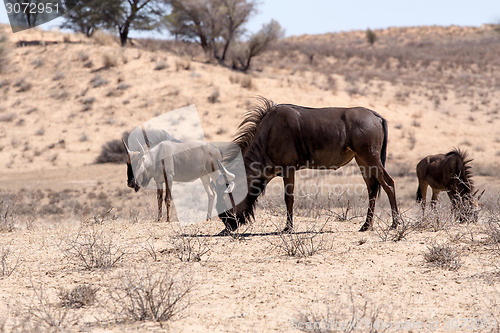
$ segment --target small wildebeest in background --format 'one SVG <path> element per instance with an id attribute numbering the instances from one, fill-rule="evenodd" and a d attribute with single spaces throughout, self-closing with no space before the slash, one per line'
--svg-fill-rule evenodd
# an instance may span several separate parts
<path id="1" fill-rule="evenodd" d="M 416 171 L 419 183 L 416 196 L 417 202 L 421 203 L 423 214 L 425 212 L 427 189 L 429 185 L 432 190 L 431 206 L 434 210 L 435 208 L 439 192 L 446 191 L 452 204 L 452 210 L 454 214 L 458 213 L 459 221 L 470 220 L 476 221 L 478 217 L 478 207 L 477 203 L 482 194 L 478 196 L 477 200 L 474 198 L 478 191 L 473 194 L 474 189 L 474 185 L 472 177 L 471 165 L 472 159 L 469 159 L 467 152 L 459 149 L 454 149 L 446 154 L 429 155 L 423 159 L 417 164 Z"/>
<path id="2" fill-rule="evenodd" d="M 165 184 L 166 190 L 165 201 L 166 209 L 166 219 L 170 222 L 170 216 L 171 192 L 173 181 L 182 182 L 191 182 L 195 180 L 200 179 L 208 197 L 208 204 L 207 219 L 211 217 L 215 196 L 216 194 L 215 189 L 216 183 L 220 185 L 225 184 L 227 179 L 229 183 L 225 190 L 225 193 L 231 193 L 235 176 L 225 169 L 221 163 L 222 157 L 221 151 L 214 145 L 202 142 L 176 142 L 169 140 L 165 140 L 151 148 L 144 147 L 138 142 L 141 152 L 131 152 L 124 141 L 134 172 L 136 186 L 145 187 L 154 179 L 157 189 L 162 189 Z M 158 220 L 160 220 L 162 215 L 161 206 L 161 199 L 159 198 Z"/>
<path id="3" fill-rule="evenodd" d="M 219 216 L 225 225 L 223 232 L 231 232 L 254 216 L 254 209 L 257 199 L 271 179 L 277 176 L 283 177 L 285 202 L 287 210 L 287 220 L 285 232 L 293 229 L 293 212 L 295 172 L 300 169 L 337 169 L 347 164 L 355 158 L 368 189 L 369 205 L 366 220 L 360 231 L 371 230 L 376 199 L 381 185 L 388 196 L 392 211 L 393 229 L 399 224 L 399 214 L 396 199 L 394 182 L 385 169 L 388 133 L 386 120 L 376 112 L 362 107 L 346 108 L 331 107 L 321 108 L 311 108 L 287 104 L 276 104 L 262 97 L 261 105 L 248 112 L 240 126 L 236 137 L 233 141 L 241 150 L 247 175 L 248 195 L 234 209 L 218 198 L 218 211 L 223 211 Z"/>
<path id="4" fill-rule="evenodd" d="M 128 141 L 129 134 L 127 133 L 123 136 L 122 140 L 127 156 L 127 186 L 134 189 L 136 193 L 140 188 L 136 182 L 132 166 L 131 155 L 134 159 L 134 163 L 137 160 L 141 151 L 141 144 L 138 139 L 144 141 L 145 145 L 149 147 L 153 147 L 166 140 L 176 142 L 181 142 L 163 129 L 147 129 L 147 134 L 144 128 L 142 132 L 144 136 L 134 140 L 130 140 L 129 145 L 124 142 Z M 157 188 L 158 212 L 158 219 L 161 219 L 162 212 L 163 190 L 161 187 Z M 165 201 L 169 200 L 168 199 L 166 194 Z"/>

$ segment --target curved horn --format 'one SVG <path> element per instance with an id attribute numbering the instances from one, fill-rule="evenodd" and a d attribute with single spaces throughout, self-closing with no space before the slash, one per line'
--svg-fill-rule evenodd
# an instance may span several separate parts
<path id="1" fill-rule="evenodd" d="M 130 152 L 130 150 L 127 145 L 124 139 L 122 137 L 122 140 L 121 140 L 126 150 L 127 154 L 131 153 Z"/>
<path id="2" fill-rule="evenodd" d="M 219 167 L 220 171 L 221 169 L 223 173 L 224 173 L 227 178 L 227 180 L 231 181 L 235 179 L 235 175 L 229 172 L 217 158 L 217 163 Z"/>
<path id="3" fill-rule="evenodd" d="M 146 152 L 144 148 L 138 139 L 136 139 L 137 142 L 140 148 L 142 153 L 145 154 Z"/>

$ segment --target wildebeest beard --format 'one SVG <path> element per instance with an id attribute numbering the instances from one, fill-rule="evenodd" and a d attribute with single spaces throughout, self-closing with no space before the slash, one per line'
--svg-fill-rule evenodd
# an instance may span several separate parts
<path id="1" fill-rule="evenodd" d="M 128 178 L 127 183 L 128 187 L 133 188 L 134 188 L 135 192 L 137 192 L 140 188 L 137 184 L 135 180 L 133 171 L 131 163 L 127 163 L 127 174 Z"/>

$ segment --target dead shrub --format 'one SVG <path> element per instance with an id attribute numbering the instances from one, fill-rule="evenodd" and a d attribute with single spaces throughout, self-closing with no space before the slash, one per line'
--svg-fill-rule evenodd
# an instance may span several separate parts
<path id="1" fill-rule="evenodd" d="M 211 238 L 201 235 L 199 229 L 195 228 L 196 229 L 191 230 L 187 228 L 177 230 L 174 240 L 174 249 L 170 252 L 174 252 L 175 256 L 180 260 L 184 262 L 197 262 L 201 261 L 202 257 L 209 254 L 212 249 Z"/>
<path id="2" fill-rule="evenodd" d="M 407 216 L 403 213 L 400 213 L 399 219 L 399 223 L 396 228 L 392 228 L 392 216 L 387 218 L 381 218 L 374 214 L 373 221 L 373 229 L 382 241 L 392 241 L 397 242 L 406 239 L 409 235 L 417 230 L 419 226 L 419 219 L 415 219 Z"/>
<path id="3" fill-rule="evenodd" d="M 123 147 L 123 143 L 119 140 L 115 139 L 107 142 L 102 146 L 101 151 L 97 158 L 96 157 L 95 163 L 101 164 L 102 163 L 126 163 L 127 159 L 125 148 Z"/>
<path id="4" fill-rule="evenodd" d="M 20 78 L 15 82 L 13 86 L 19 88 L 15 91 L 18 92 L 25 92 L 29 91 L 32 87 L 32 84 L 28 82 L 26 82 L 24 78 Z"/>
<path id="5" fill-rule="evenodd" d="M 208 101 L 211 103 L 215 103 L 219 102 L 219 98 L 220 94 L 219 89 L 215 88 L 212 93 L 208 96 Z"/>
<path id="6" fill-rule="evenodd" d="M 106 269 L 114 267 L 119 262 L 122 260 L 126 253 L 121 248 L 114 244 L 113 239 L 95 228 L 81 228 L 75 238 L 65 239 L 61 248 L 64 256 L 71 262 L 87 270 L 91 270 L 97 268 L 102 268 Z"/>
<path id="7" fill-rule="evenodd" d="M 43 58 L 36 58 L 32 60 L 31 63 L 34 67 L 36 69 L 37 69 L 43 66 L 44 65 L 44 61 Z"/>
<path id="8" fill-rule="evenodd" d="M 168 63 L 164 61 L 158 61 L 155 66 L 153 70 L 160 71 L 169 67 Z"/>
<path id="9" fill-rule="evenodd" d="M 0 202 L 0 232 L 13 232 L 15 228 L 15 224 L 14 221 L 15 217 L 14 210 L 13 208 L 14 204 L 11 199 L 5 199 L 1 201 Z"/>
<path id="10" fill-rule="evenodd" d="M 229 76 L 229 81 L 233 84 L 240 84 L 241 87 L 246 89 L 250 89 L 253 87 L 252 82 L 252 77 L 248 75 L 233 75 Z"/>
<path id="11" fill-rule="evenodd" d="M 160 322 L 171 320 L 176 315 L 185 310 L 189 304 L 188 296 L 194 285 L 184 276 L 180 279 L 164 269 L 154 272 L 149 269 L 141 272 L 135 271 L 124 275 L 114 288 L 110 289 L 110 297 L 113 301 L 113 307 L 112 312 L 118 316 L 117 320 L 132 321 L 143 321 L 150 320 Z"/>
<path id="12" fill-rule="evenodd" d="M 245 89 L 252 89 L 253 86 L 252 81 L 252 77 L 245 75 L 240 80 L 240 86 Z"/>
<path id="13" fill-rule="evenodd" d="M 82 51 L 78 51 L 77 56 L 78 60 L 80 60 L 82 62 L 87 62 L 89 60 L 89 56 L 86 52 Z"/>
<path id="14" fill-rule="evenodd" d="M 84 285 L 79 285 L 70 290 L 65 289 L 61 289 L 58 294 L 62 306 L 68 308 L 81 308 L 85 306 L 89 306 L 93 304 L 96 299 L 96 295 L 98 288 L 95 288 L 87 284 L 82 284 Z"/>
<path id="15" fill-rule="evenodd" d="M 321 252 L 332 249 L 332 244 L 331 240 L 328 240 L 326 226 L 329 220 L 329 218 L 320 223 L 318 218 L 315 222 L 308 224 L 306 231 L 299 231 L 283 232 L 282 233 L 278 226 L 277 237 L 274 237 L 270 242 L 273 248 L 276 248 L 286 255 L 293 257 L 308 257 Z"/>
<path id="16" fill-rule="evenodd" d="M 15 118 L 16 120 L 17 116 L 16 113 L 11 112 L 11 113 L 0 114 L 0 122 L 12 122 Z"/>
<path id="17" fill-rule="evenodd" d="M 91 84 L 93 88 L 96 88 L 107 85 L 109 82 L 105 79 L 100 76 L 101 75 L 96 75 L 90 80 L 90 84 Z"/>
<path id="18" fill-rule="evenodd" d="M 117 66 L 118 62 L 118 60 L 117 56 L 111 53 L 103 53 L 102 55 L 103 67 L 106 69 Z"/>
<path id="19" fill-rule="evenodd" d="M 5 34 L 2 33 L 0 36 L 0 73 L 4 71 L 8 64 L 8 52 L 9 54 L 8 40 Z"/>
<path id="20" fill-rule="evenodd" d="M 433 245 L 428 248 L 428 252 L 424 253 L 424 260 L 432 266 L 443 268 L 452 271 L 457 271 L 461 267 L 461 263 L 460 254 L 458 250 L 448 245 L 442 244 L 444 245 Z"/>
<path id="21" fill-rule="evenodd" d="M 387 313 L 381 305 L 378 305 L 366 297 L 361 296 L 355 297 L 361 293 L 354 293 L 352 288 L 349 285 L 349 290 L 336 292 L 335 300 L 327 299 L 321 302 L 317 302 L 303 311 L 300 311 L 296 319 L 290 321 L 291 326 L 301 331 L 306 332 L 322 333 L 339 332 L 351 333 L 358 332 L 362 332 L 377 333 L 391 331 L 391 326 L 386 324 L 391 322 L 390 313 Z M 383 316 L 388 318 L 382 318 Z"/>
<path id="22" fill-rule="evenodd" d="M 190 59 L 186 57 L 181 57 L 183 58 L 178 58 L 175 63 L 175 65 L 176 71 L 183 70 L 190 70 L 191 68 L 191 61 Z"/>
<path id="23" fill-rule="evenodd" d="M 17 269 L 20 264 L 20 259 L 19 255 L 13 259 L 11 255 L 12 254 L 9 247 L 3 247 L 3 245 L 0 249 L 0 277 L 8 277 Z"/>
<path id="24" fill-rule="evenodd" d="M 52 302 L 46 294 L 43 286 L 33 286 L 34 296 L 32 303 L 28 306 L 27 313 L 22 324 L 21 331 L 32 331 L 51 332 L 66 331 L 67 327 L 77 324 L 78 318 L 70 314 L 68 307 L 61 307 L 58 302 Z"/>

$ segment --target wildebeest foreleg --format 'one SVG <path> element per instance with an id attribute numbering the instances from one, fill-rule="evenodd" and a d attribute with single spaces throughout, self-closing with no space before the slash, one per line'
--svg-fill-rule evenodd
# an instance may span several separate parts
<path id="1" fill-rule="evenodd" d="M 210 185 L 210 179 L 208 175 L 207 175 L 200 178 L 207 194 L 208 200 L 208 207 L 206 220 L 208 220 L 211 218 L 211 214 L 212 214 L 215 196 L 215 194 Z"/>
<path id="2" fill-rule="evenodd" d="M 286 226 L 283 232 L 290 232 L 293 228 L 293 216 L 294 194 L 295 172 L 292 170 L 287 170 L 283 176 L 284 186 L 284 199 L 286 204 L 287 212 L 287 219 Z"/>
<path id="3" fill-rule="evenodd" d="M 433 189 L 432 191 L 431 204 L 431 208 L 434 212 L 436 210 L 436 206 L 438 198 L 439 191 L 437 191 Z M 451 200 L 451 197 L 450 198 Z"/>
<path id="4" fill-rule="evenodd" d="M 168 182 L 165 183 L 166 188 L 165 193 L 165 197 L 166 215 L 166 221 L 169 222 L 170 222 L 170 213 L 171 203 L 172 199 L 171 192 Z"/>
<path id="5" fill-rule="evenodd" d="M 161 189 L 157 189 L 157 193 L 158 211 L 158 215 L 157 220 L 160 221 L 162 217 L 162 204 L 163 190 Z M 167 207 L 167 211 L 168 213 L 168 209 Z"/>

